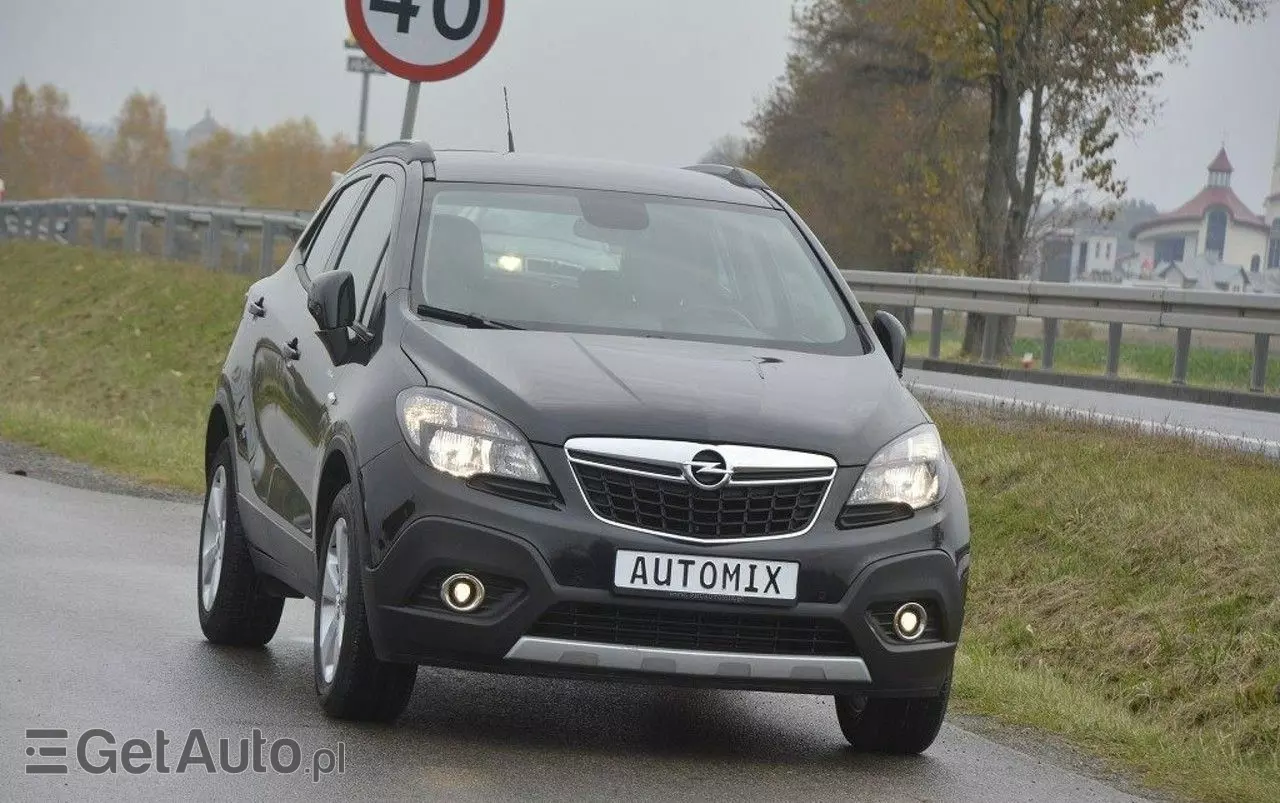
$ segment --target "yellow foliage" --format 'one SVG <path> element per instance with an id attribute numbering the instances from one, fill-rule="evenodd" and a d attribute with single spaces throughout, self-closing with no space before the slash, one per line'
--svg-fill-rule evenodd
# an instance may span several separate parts
<path id="1" fill-rule="evenodd" d="M 187 174 L 190 200 L 194 202 L 225 202 L 237 200 L 242 194 L 242 164 L 244 157 L 244 145 L 242 139 L 226 128 L 219 127 L 204 141 L 191 147 L 187 154 Z"/>
<path id="2" fill-rule="evenodd" d="M 257 207 L 308 210 L 318 205 L 330 187 L 332 172 L 345 172 L 362 153 L 359 147 L 340 135 L 325 143 L 312 119 L 305 118 L 298 120 L 288 120 L 265 131 L 255 131 L 247 137 L 239 136 L 226 129 L 219 129 L 206 141 L 192 148 L 188 155 L 187 171 L 192 199 L 199 202 L 241 203 Z"/>
<path id="3" fill-rule="evenodd" d="M 326 143 L 311 118 L 284 121 L 265 132 L 255 131 L 246 139 L 242 164 L 246 198 L 251 205 L 272 208 L 311 210 L 321 202 L 331 186 L 331 172 L 346 172 L 359 154 L 358 149 L 341 137 Z"/>
<path id="4" fill-rule="evenodd" d="M 43 85 L 33 92 L 25 82 L 19 82 L 12 91 L 11 102 L 7 108 L 0 108 L 0 177 L 7 183 L 6 198 L 13 200 L 25 200 L 101 194 L 104 188 L 102 160 L 92 140 L 76 119 L 70 115 L 68 97 L 52 85 Z"/>
<path id="5" fill-rule="evenodd" d="M 118 123 L 116 137 L 108 153 L 109 170 L 116 194 L 126 198 L 145 200 L 159 200 L 164 180 L 171 169 L 171 148 L 167 131 L 165 107 L 157 95 L 146 95 L 136 91 L 124 101 Z"/>

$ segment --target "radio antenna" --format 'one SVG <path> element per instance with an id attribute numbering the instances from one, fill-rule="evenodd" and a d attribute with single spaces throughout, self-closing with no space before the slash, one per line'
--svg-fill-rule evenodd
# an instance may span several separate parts
<path id="1" fill-rule="evenodd" d="M 506 111 L 508 150 L 509 153 L 516 153 L 514 138 L 511 120 L 511 115 L 508 91 L 506 85 L 503 87 L 504 103 Z"/>

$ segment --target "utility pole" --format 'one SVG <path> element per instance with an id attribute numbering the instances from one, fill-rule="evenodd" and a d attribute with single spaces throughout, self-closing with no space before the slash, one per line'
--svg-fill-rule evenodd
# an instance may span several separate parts
<path id="1" fill-rule="evenodd" d="M 358 128 L 358 144 L 361 150 L 367 149 L 367 131 L 368 109 L 371 73 L 366 72 L 361 75 L 362 87 Z"/>
<path id="2" fill-rule="evenodd" d="M 358 126 L 358 142 L 360 149 L 368 148 L 368 116 L 370 85 L 370 77 L 375 74 L 386 74 L 386 71 L 373 62 L 368 56 L 364 54 L 361 47 L 354 37 L 349 37 L 344 44 L 346 50 L 353 51 L 361 51 L 357 54 L 348 55 L 348 72 L 360 73 L 362 85 Z"/>

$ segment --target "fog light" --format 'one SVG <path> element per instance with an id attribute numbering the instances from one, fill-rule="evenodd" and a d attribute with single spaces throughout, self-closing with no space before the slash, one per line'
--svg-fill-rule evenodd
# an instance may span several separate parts
<path id="1" fill-rule="evenodd" d="M 482 604 L 485 594 L 484 585 L 479 579 L 472 575 L 464 573 L 459 573 L 451 576 L 445 580 L 441 587 L 441 596 L 442 600 L 448 608 L 456 612 L 463 613 L 474 611 Z"/>
<path id="2" fill-rule="evenodd" d="M 917 640 L 924 634 L 927 621 L 927 613 L 921 604 L 913 602 L 909 602 L 899 607 L 894 615 L 893 626 L 895 634 L 899 639 L 909 642 Z"/>

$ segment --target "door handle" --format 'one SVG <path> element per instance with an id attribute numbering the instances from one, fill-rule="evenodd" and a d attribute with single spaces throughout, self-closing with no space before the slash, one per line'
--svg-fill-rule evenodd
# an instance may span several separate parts
<path id="1" fill-rule="evenodd" d="M 261 318 L 266 315 L 266 311 L 263 297 L 259 297 L 256 301 L 251 301 L 248 305 L 247 309 L 249 314 L 255 318 Z"/>
<path id="2" fill-rule="evenodd" d="M 283 346 L 282 351 L 283 355 L 287 361 L 296 361 L 300 359 L 300 351 L 298 347 L 298 339 L 294 338 Z"/>

